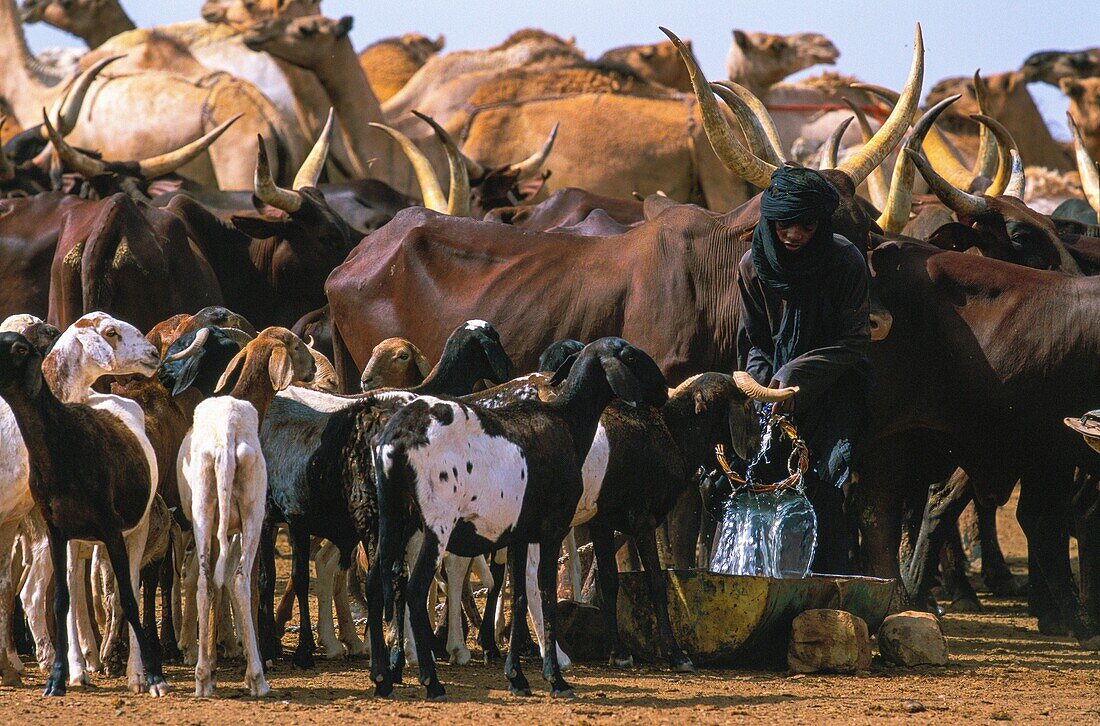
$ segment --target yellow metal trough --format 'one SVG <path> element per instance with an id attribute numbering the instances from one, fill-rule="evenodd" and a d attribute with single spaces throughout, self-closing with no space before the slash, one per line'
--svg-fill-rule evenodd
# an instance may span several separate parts
<path id="1" fill-rule="evenodd" d="M 865 620 L 871 633 L 876 633 L 886 615 L 896 586 L 894 581 L 874 578 L 815 575 L 804 579 L 781 579 L 717 574 L 700 570 L 666 570 L 670 620 L 679 644 L 697 665 L 772 665 L 784 662 L 792 619 L 805 610 L 820 608 L 845 610 Z M 624 643 L 639 660 L 653 662 L 660 660 L 656 620 L 643 572 L 621 573 L 618 600 L 619 631 Z"/>

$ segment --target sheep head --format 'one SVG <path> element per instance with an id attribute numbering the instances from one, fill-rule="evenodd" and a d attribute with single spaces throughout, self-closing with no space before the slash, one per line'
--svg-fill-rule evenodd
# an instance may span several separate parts
<path id="1" fill-rule="evenodd" d="M 375 346 L 361 377 L 362 390 L 367 391 L 379 388 L 410 388 L 421 383 L 431 371 L 431 366 L 426 358 L 413 343 L 403 338 L 388 338 Z"/>
<path id="2" fill-rule="evenodd" d="M 258 390 L 269 390 L 272 395 L 276 391 L 283 390 L 296 381 L 311 382 L 316 370 L 314 359 L 305 343 L 287 328 L 270 327 L 263 330 L 233 358 L 214 390 L 219 393 L 226 392 L 236 397 L 253 399 Z"/>

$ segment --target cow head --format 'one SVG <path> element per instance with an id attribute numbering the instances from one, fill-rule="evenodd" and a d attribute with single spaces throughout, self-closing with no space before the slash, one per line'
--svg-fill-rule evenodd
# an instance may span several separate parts
<path id="1" fill-rule="evenodd" d="M 936 172 L 924 157 L 912 148 L 904 152 L 915 165 L 940 200 L 955 213 L 958 222 L 942 226 L 928 240 L 935 245 L 947 249 L 962 250 L 977 248 L 984 255 L 1043 269 L 1052 269 L 1080 273 L 1080 269 L 1066 250 L 1053 223 L 1049 218 L 1030 209 L 1022 200 L 1024 184 L 1023 169 L 1017 153 L 1012 152 L 1014 166 L 1010 182 L 1003 195 L 972 194 L 956 188 Z"/>

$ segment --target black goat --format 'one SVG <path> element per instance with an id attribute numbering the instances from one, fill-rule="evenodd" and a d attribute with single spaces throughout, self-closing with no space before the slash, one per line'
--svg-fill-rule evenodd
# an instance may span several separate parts
<path id="1" fill-rule="evenodd" d="M 401 571 L 405 541 L 418 524 L 425 532 L 424 542 L 407 584 L 407 600 L 419 661 L 420 677 L 430 699 L 444 697 L 431 652 L 432 636 L 426 609 L 427 591 L 444 547 L 461 556 L 483 555 L 507 544 L 514 588 L 511 650 L 504 666 L 512 693 L 530 695 L 530 686 L 521 671 L 517 645 L 526 630 L 526 545 L 537 543 L 545 555 L 538 570 L 538 585 L 546 617 L 543 677 L 551 683 L 551 695 L 571 695 L 572 689 L 562 677 L 556 653 L 556 560 L 583 491 L 582 467 L 603 411 L 616 395 L 629 404 L 661 405 L 667 398 L 667 386 L 658 366 L 645 353 L 619 338 L 603 338 L 585 347 L 570 370 L 562 391 L 554 401 L 520 400 L 495 409 L 427 396 L 417 397 L 392 417 L 376 444 L 375 466 L 380 514 L 378 552 L 368 575 L 369 624 L 372 641 L 372 677 L 381 696 L 392 690 L 391 675 L 374 644 L 381 639 L 381 614 L 375 605 L 382 594 L 385 611 L 393 611 L 395 576 Z M 560 382 L 564 368 L 550 382 Z"/>
<path id="2" fill-rule="evenodd" d="M 167 692 L 158 653 L 142 630 L 133 584 L 145 544 L 148 512 L 155 492 L 154 474 L 156 462 L 147 440 L 144 445 L 126 423 L 115 415 L 80 404 L 62 404 L 44 383 L 41 371 L 42 356 L 26 338 L 16 333 L 0 333 L 0 396 L 10 405 L 26 444 L 31 464 L 30 490 L 46 522 L 54 567 L 55 660 L 44 695 L 64 695 L 68 677 L 66 617 L 70 608 L 67 557 L 70 540 L 102 541 L 118 580 L 121 605 L 140 650 L 140 660 L 151 694 L 159 697 Z M 131 672 L 131 687 L 140 687 L 139 672 Z"/>

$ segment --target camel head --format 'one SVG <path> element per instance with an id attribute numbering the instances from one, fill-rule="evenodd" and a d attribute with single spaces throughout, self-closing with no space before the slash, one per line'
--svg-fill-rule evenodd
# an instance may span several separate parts
<path id="1" fill-rule="evenodd" d="M 1045 51 L 1034 53 L 1025 60 L 1021 70 L 1027 83 L 1038 81 L 1057 87 L 1063 79 L 1070 78 L 1076 79 L 1100 76 L 1100 47 L 1086 50 L 1069 52 L 1063 51 Z"/>
<path id="2" fill-rule="evenodd" d="M 819 64 L 834 65 L 840 53 L 829 39 L 817 33 L 799 33 L 786 36 L 759 32 L 745 32 L 735 28 L 727 61 L 727 71 L 730 79 L 748 88 L 758 95 L 765 94 L 770 87 L 790 75 Z"/>
<path id="3" fill-rule="evenodd" d="M 670 41 L 651 44 L 625 46 L 607 51 L 599 58 L 598 63 L 611 63 L 625 65 L 644 79 L 685 92 L 691 91 L 690 79 L 675 47 Z M 691 41 L 685 41 L 685 45 L 690 49 Z"/>
<path id="4" fill-rule="evenodd" d="M 320 13 L 320 0 L 206 0 L 201 10 L 202 17 L 209 23 L 224 23 L 241 32 L 245 32 L 256 22 L 278 17 L 285 18 L 296 18 Z"/>
<path id="5" fill-rule="evenodd" d="M 1070 100 L 1070 112 L 1079 129 L 1085 150 L 1092 159 L 1100 158 L 1100 78 L 1084 78 L 1080 79 L 1063 79 L 1059 86 Z"/>
<path id="6" fill-rule="evenodd" d="M 353 25 L 353 20 L 349 15 L 337 20 L 318 15 L 290 19 L 281 17 L 264 20 L 252 25 L 244 36 L 244 42 L 251 50 L 267 52 L 277 58 L 307 69 L 315 69 L 326 63 L 332 63 L 336 47 L 342 43 L 351 44 L 348 35 Z"/>
<path id="7" fill-rule="evenodd" d="M 22 0 L 21 13 L 23 23 L 32 23 L 43 22 L 65 32 L 84 39 L 92 46 L 98 45 L 116 32 L 121 32 L 134 26 L 117 0 Z"/>
<path id="8" fill-rule="evenodd" d="M 404 50 L 413 58 L 422 64 L 426 62 L 430 57 L 442 51 L 445 44 L 445 35 L 440 35 L 434 40 L 418 33 L 406 33 L 396 39 Z"/>
<path id="9" fill-rule="evenodd" d="M 953 116 L 967 118 L 972 114 L 981 113 L 1000 119 L 1012 114 L 1022 102 L 1033 103 L 1030 99 L 1023 74 L 1019 72 L 1007 72 L 980 76 L 983 96 L 981 108 L 978 101 L 978 89 L 972 76 L 963 76 L 944 79 L 935 84 L 929 92 L 926 99 L 926 105 L 931 106 L 949 96 L 959 95 L 960 99 L 954 105 L 941 124 L 950 129 L 952 125 L 948 120 Z"/>

